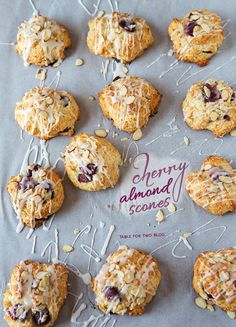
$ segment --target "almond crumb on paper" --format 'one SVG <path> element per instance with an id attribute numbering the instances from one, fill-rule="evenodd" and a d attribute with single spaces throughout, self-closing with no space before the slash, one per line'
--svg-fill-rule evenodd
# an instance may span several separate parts
<path id="1" fill-rule="evenodd" d="M 41 80 L 39 81 L 44 81 L 46 78 L 46 70 L 42 69 L 39 69 L 36 74 L 36 79 Z"/>
<path id="2" fill-rule="evenodd" d="M 78 235 L 80 233 L 80 229 L 79 228 L 75 228 L 73 232 L 75 234 L 73 235 Z"/>
<path id="3" fill-rule="evenodd" d="M 73 251 L 73 247 L 70 245 L 64 245 L 63 248 L 63 252 L 68 253 L 72 252 Z"/>
<path id="4" fill-rule="evenodd" d="M 141 129 L 137 129 L 133 134 L 133 140 L 136 141 L 140 140 L 142 137 L 142 133 Z"/>
<path id="5" fill-rule="evenodd" d="M 190 141 L 188 137 L 186 136 L 184 136 L 184 143 L 188 146 L 190 143 Z"/>
<path id="6" fill-rule="evenodd" d="M 156 215 L 156 220 L 158 223 L 159 224 L 164 221 L 165 217 L 163 212 L 160 208 L 160 211 L 159 209 Z"/>
<path id="7" fill-rule="evenodd" d="M 96 98 L 95 97 L 91 95 L 91 96 L 88 97 L 89 101 L 91 101 L 91 102 L 96 100 Z"/>
<path id="8" fill-rule="evenodd" d="M 94 131 L 96 136 L 104 138 L 107 136 L 107 131 L 103 129 L 95 129 L 95 131 Z"/>
<path id="9" fill-rule="evenodd" d="M 78 66 L 82 66 L 84 64 L 84 60 L 81 58 L 77 58 L 75 62 L 75 65 Z"/>
<path id="10" fill-rule="evenodd" d="M 167 210 L 168 209 L 170 213 L 172 213 L 176 212 L 177 209 L 176 208 L 175 204 L 171 203 L 167 206 Z"/>
<path id="11" fill-rule="evenodd" d="M 201 297 L 197 297 L 195 300 L 195 303 L 199 308 L 204 309 L 207 307 L 207 302 L 202 298 Z"/>
<path id="12" fill-rule="evenodd" d="M 236 137 L 236 129 L 233 129 L 230 133 L 231 136 Z"/>

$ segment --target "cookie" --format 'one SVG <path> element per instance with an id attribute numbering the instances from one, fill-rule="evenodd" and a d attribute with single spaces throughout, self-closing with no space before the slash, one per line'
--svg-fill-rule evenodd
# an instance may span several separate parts
<path id="1" fill-rule="evenodd" d="M 123 63 L 129 63 L 142 54 L 144 50 L 151 46 L 153 44 L 154 40 L 149 26 L 144 19 L 134 17 L 129 14 L 125 13 L 111 12 L 113 13 L 109 14 L 89 20 L 89 30 L 87 38 L 87 44 L 90 51 L 95 54 L 108 58 L 112 58 L 122 62 Z"/>
<path id="2" fill-rule="evenodd" d="M 58 316 L 60 310 L 67 296 L 67 289 L 68 271 L 62 264 L 46 264 L 35 261 L 27 260 L 21 262 L 14 267 L 8 286 L 4 293 L 3 307 L 5 313 L 4 317 L 10 327 L 32 327 L 40 325 L 47 327 L 53 326 Z"/>
<path id="3" fill-rule="evenodd" d="M 37 164 L 33 164 L 28 166 L 26 171 L 19 174 L 19 175 L 11 177 L 7 185 L 7 189 L 9 193 L 14 209 L 19 219 L 27 226 L 33 228 L 40 226 L 46 218 L 58 211 L 62 205 L 64 198 L 64 191 L 61 179 L 52 168 L 44 168 Z"/>
<path id="4" fill-rule="evenodd" d="M 183 103 L 182 106 L 185 122 L 194 130 L 210 130 L 217 137 L 221 137 L 228 133 L 236 127 L 236 103 L 235 90 L 225 83 L 221 81 L 211 79 L 203 82 L 194 83 L 189 90 Z"/>
<path id="5" fill-rule="evenodd" d="M 186 189 L 189 194 L 190 198 L 197 204 L 202 207 L 207 211 L 215 215 L 223 215 L 228 212 L 236 212 L 236 171 L 232 167 L 228 161 L 222 157 L 218 156 L 208 156 L 203 162 L 200 169 L 193 171 L 189 173 L 186 179 Z"/>
<path id="6" fill-rule="evenodd" d="M 119 178 L 119 167 L 122 163 L 121 156 L 116 148 L 107 140 L 88 134 L 79 134 L 74 137 L 66 148 L 64 155 L 65 157 L 65 166 L 68 176 L 74 185 L 82 190 L 91 191 L 103 190 L 116 185 Z"/>
<path id="7" fill-rule="evenodd" d="M 77 120 L 79 120 L 80 115 L 79 108 L 73 96 L 69 93 L 65 91 L 59 91 L 45 87 L 36 87 L 28 91 L 16 105 L 15 114 L 15 118 L 23 130 L 41 139 L 47 140 L 58 135 L 68 135 L 70 136 L 74 134 L 74 126 Z"/>
<path id="8" fill-rule="evenodd" d="M 173 44 L 173 50 L 177 58 L 182 61 L 195 63 L 201 66 L 206 65 L 211 58 L 216 54 L 224 39 L 223 30 L 221 19 L 218 15 L 207 10 L 193 10 L 181 19 L 175 18 L 173 19 L 168 28 L 168 33 Z"/>
<path id="9" fill-rule="evenodd" d="M 152 299 L 155 294 L 161 279 L 161 274 L 158 268 L 158 264 L 155 258 L 143 251 L 137 250 L 126 246 L 119 249 L 108 257 L 106 262 L 102 267 L 99 273 L 93 280 L 91 286 L 96 296 L 96 301 L 100 310 L 105 313 L 111 313 L 123 315 L 128 314 L 131 316 L 143 314 L 146 306 Z"/>
<path id="10" fill-rule="evenodd" d="M 236 291 L 235 287 L 236 265 L 236 248 L 228 248 L 217 251 L 212 251 L 201 253 L 197 259 L 194 265 L 194 269 L 193 286 L 196 292 L 202 297 L 203 301 L 201 301 L 205 307 L 207 303 L 216 305 L 225 311 L 230 312 L 236 312 Z"/>
<path id="11" fill-rule="evenodd" d="M 127 132 L 132 132 L 145 126 L 148 122 L 149 118 L 157 113 L 157 107 L 160 101 L 161 97 L 159 93 L 152 84 L 141 78 L 133 76 L 126 76 L 128 77 L 120 78 L 105 86 L 105 87 L 99 95 L 99 102 L 102 109 L 103 113 L 107 118 L 112 120 L 115 127 Z"/>
<path id="12" fill-rule="evenodd" d="M 26 66 L 27 65 L 32 64 L 38 66 L 46 66 L 50 65 L 56 67 L 60 65 L 65 56 L 65 49 L 71 46 L 71 41 L 68 30 L 67 31 L 66 27 L 46 17 L 36 15 L 31 17 L 28 21 L 24 21 L 19 27 L 17 37 L 16 50 L 23 59 Z"/>

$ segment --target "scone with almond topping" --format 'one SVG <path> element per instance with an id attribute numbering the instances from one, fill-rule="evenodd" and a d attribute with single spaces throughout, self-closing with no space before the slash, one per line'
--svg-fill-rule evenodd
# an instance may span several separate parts
<path id="1" fill-rule="evenodd" d="M 125 13 L 112 12 L 111 14 L 107 14 L 101 17 L 96 17 L 89 20 L 89 30 L 87 38 L 87 44 L 90 51 L 95 54 L 108 58 L 112 58 L 125 63 L 129 63 L 141 55 L 142 55 L 143 51 L 152 45 L 154 41 L 150 27 L 143 18 L 136 18 L 129 14 Z"/>
<path id="2" fill-rule="evenodd" d="M 161 96 L 157 89 L 149 82 L 139 77 L 133 76 L 127 76 L 116 80 L 110 84 L 106 85 L 104 89 L 99 94 L 99 102 L 102 109 L 103 113 L 107 118 L 112 120 L 115 127 L 127 132 L 134 132 L 147 124 L 150 117 L 156 114 L 158 109 L 157 108 L 161 98 Z"/>
<path id="3" fill-rule="evenodd" d="M 202 207 L 207 211 L 215 215 L 223 215 L 228 212 L 236 212 L 236 171 L 232 167 L 230 163 L 224 158 L 219 156 L 208 156 L 203 162 L 200 169 L 193 171 L 189 173 L 186 179 L 186 189 L 191 199 L 197 204 Z"/>
<path id="4" fill-rule="evenodd" d="M 14 267 L 8 287 L 4 293 L 3 307 L 5 313 L 4 318 L 10 327 L 28 327 L 43 326 L 48 327 L 53 326 L 55 322 L 67 296 L 67 289 L 68 271 L 62 264 L 47 264 L 29 260 L 26 260 L 21 262 Z"/>
<path id="5" fill-rule="evenodd" d="M 80 113 L 79 108 L 73 96 L 69 92 L 56 90 L 46 87 L 36 87 L 28 91 L 16 105 L 15 112 L 15 119 L 23 130 L 43 140 L 47 140 L 59 135 L 64 135 L 71 136 L 74 134 L 75 124 L 80 117 Z"/>
<path id="6" fill-rule="evenodd" d="M 83 190 L 90 191 L 98 191 L 113 187 L 117 184 L 120 174 L 119 167 L 122 163 L 121 155 L 117 149 L 107 140 L 88 134 L 79 134 L 74 137 L 66 148 L 64 153 L 65 165 L 66 171 L 70 179 L 75 186 Z"/>
<path id="7" fill-rule="evenodd" d="M 236 309 L 236 290 L 235 286 L 236 266 L 236 248 L 232 247 L 216 251 L 209 251 L 201 253 L 196 260 L 194 266 L 193 286 L 195 290 L 200 296 L 201 304 L 203 308 L 208 304 L 217 306 L 228 313 L 229 317 L 235 317 Z"/>
<path id="8" fill-rule="evenodd" d="M 11 177 L 7 185 L 7 189 L 10 196 L 13 207 L 19 219 L 27 226 L 33 228 L 40 226 L 43 222 L 47 218 L 58 211 L 62 206 L 64 198 L 64 191 L 61 179 L 53 169 L 49 167 L 43 167 L 38 164 L 32 164 L 28 166 L 26 171 L 20 173 L 19 175 Z"/>
<path id="9" fill-rule="evenodd" d="M 182 106 L 185 122 L 194 130 L 209 130 L 217 137 L 221 137 L 230 132 L 236 128 L 236 103 L 235 90 L 227 84 L 221 81 L 211 79 L 204 82 L 194 83 L 189 90 L 183 103 Z"/>
<path id="10" fill-rule="evenodd" d="M 96 296 L 96 302 L 100 310 L 105 314 L 109 313 L 120 314 L 120 315 L 129 314 L 130 316 L 141 315 L 144 313 L 145 307 L 152 299 L 155 294 L 161 279 L 161 274 L 158 268 L 158 264 L 155 258 L 143 251 L 125 246 L 119 249 L 108 257 L 106 262 L 92 282 L 91 286 Z"/>
<path id="11" fill-rule="evenodd" d="M 60 65 L 65 56 L 65 49 L 71 46 L 71 41 L 68 30 L 67 31 L 66 27 L 46 17 L 38 15 L 33 15 L 28 21 L 24 21 L 19 27 L 17 37 L 16 50 L 23 59 L 26 66 L 27 65 L 32 64 L 38 66 L 46 66 L 50 65 L 56 67 Z"/>
<path id="12" fill-rule="evenodd" d="M 206 65 L 211 58 L 215 55 L 222 44 L 224 38 L 221 18 L 216 14 L 207 10 L 193 10 L 181 19 L 174 18 L 170 24 L 168 29 L 168 33 L 173 44 L 173 49 L 176 56 L 179 60 L 195 63 L 201 66 Z"/>

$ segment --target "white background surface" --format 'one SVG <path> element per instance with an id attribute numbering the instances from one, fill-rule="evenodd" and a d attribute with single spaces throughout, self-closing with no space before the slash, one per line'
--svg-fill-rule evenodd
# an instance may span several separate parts
<path id="1" fill-rule="evenodd" d="M 176 159 L 189 161 L 193 169 L 198 168 L 206 155 L 213 153 L 221 143 L 208 132 L 193 132 L 184 124 L 180 104 L 193 81 L 204 80 L 207 75 L 231 83 L 236 82 L 236 60 L 231 59 L 236 53 L 235 35 L 236 31 L 235 9 L 236 5 L 234 0 L 183 1 L 164 0 L 119 0 L 120 12 L 129 12 L 145 18 L 150 24 L 155 38 L 155 44 L 138 59 L 129 66 L 129 74 L 139 75 L 153 83 L 163 95 L 159 111 L 144 130 L 144 137 L 138 144 L 140 150 L 154 153 L 156 158 L 164 159 L 170 161 Z M 55 219 L 50 230 L 46 232 L 41 228 L 35 232 L 37 236 L 36 253 L 31 255 L 33 237 L 26 239 L 27 228 L 20 234 L 16 234 L 15 230 L 17 223 L 6 189 L 6 184 L 10 176 L 18 173 L 32 136 L 24 134 L 24 142 L 20 137 L 20 129 L 14 118 L 14 110 L 15 104 L 27 90 L 39 84 L 34 75 L 38 69 L 32 66 L 25 69 L 22 60 L 16 53 L 13 47 L 0 45 L 0 171 L 1 175 L 0 226 L 0 275 L 1 289 L 5 288 L 13 266 L 23 259 L 47 260 L 39 255 L 48 241 L 53 239 L 55 227 L 59 229 L 60 259 L 65 258 L 62 249 L 63 244 L 71 244 L 74 236 L 72 231 L 77 227 L 81 229 L 89 223 L 92 225 L 92 231 L 80 239 L 68 261 L 79 267 L 82 272 L 87 272 L 88 257 L 80 248 L 80 243 L 90 244 L 93 233 L 97 227 L 93 248 L 99 253 L 112 223 L 116 226 L 107 254 L 117 248 L 117 241 L 135 247 L 141 248 L 149 252 L 179 235 L 166 238 L 131 238 L 125 241 L 120 239 L 120 234 L 148 233 L 161 232 L 169 234 L 177 230 L 184 232 L 191 231 L 213 218 L 195 205 L 183 192 L 182 202 L 176 205 L 185 209 L 171 216 L 162 225 L 157 225 L 155 221 L 156 210 L 129 219 L 116 209 L 112 211 L 107 205 L 112 204 L 121 192 L 121 186 L 125 179 L 125 174 L 130 168 L 128 163 L 121 169 L 122 175 L 119 185 L 115 189 L 97 193 L 86 193 L 74 188 L 66 176 L 65 183 L 65 203 Z M 217 327 L 236 325 L 218 308 L 214 314 L 195 307 L 194 300 L 195 295 L 192 286 L 192 267 L 195 259 L 201 251 L 212 250 L 235 245 L 235 214 L 228 214 L 212 222 L 207 227 L 226 226 L 227 230 L 219 242 L 214 244 L 222 229 L 218 229 L 203 233 L 190 239 L 194 251 L 190 251 L 182 244 L 177 250 L 178 255 L 187 255 L 187 259 L 176 259 L 171 254 L 172 245 L 156 251 L 162 274 L 162 280 L 156 296 L 148 307 L 146 313 L 140 317 L 121 317 L 111 316 L 107 326 L 111 326 L 115 318 L 117 326 L 143 326 L 147 324 L 151 326 L 201 326 L 205 325 Z M 62 73 L 59 88 L 70 91 L 77 98 L 81 111 L 81 119 L 76 128 L 76 132 L 93 132 L 99 122 L 105 128 L 115 130 L 110 122 L 103 118 L 97 102 L 88 102 L 88 95 L 96 96 L 106 83 L 100 72 L 103 59 L 90 54 L 86 46 L 87 22 L 89 17 L 75 0 L 39 0 L 34 2 L 41 14 L 54 19 L 68 27 L 72 35 L 73 45 L 67 53 L 67 58 L 58 69 L 48 68 L 48 84 L 59 69 Z M 223 20 L 231 19 L 225 30 L 225 34 L 231 33 L 224 42 L 219 53 L 210 63 L 205 70 L 194 76 L 178 87 L 175 83 L 191 64 L 179 63 L 175 68 L 161 78 L 160 74 L 169 68 L 175 57 L 164 57 L 151 67 L 146 67 L 162 53 L 167 53 L 171 46 L 167 33 L 167 27 L 173 17 L 181 17 L 193 9 L 201 9 L 205 7 L 220 14 Z M 16 40 L 17 26 L 32 15 L 32 9 L 27 0 L 0 0 L 0 42 L 12 42 Z M 48 142 L 51 163 L 54 163 L 70 140 L 66 137 L 58 137 Z M 236 153 L 235 138 L 226 136 L 218 153 L 233 161 L 236 167 Z M 74 326 L 70 321 L 71 312 L 76 299 L 69 295 L 57 322 L 57 326 Z M 161 138 L 148 147 L 144 145 L 168 129 L 167 123 L 175 116 L 179 131 L 173 137 Z M 70 290 L 78 295 L 82 291 L 86 291 L 81 279 L 70 276 Z M 185 134 L 189 137 L 191 144 L 172 155 L 169 153 L 182 144 Z M 119 137 L 112 139 L 111 134 L 108 138 L 122 151 L 123 145 L 120 141 L 120 137 L 128 135 L 119 131 Z M 88 308 L 79 320 L 87 320 L 91 313 L 98 315 L 88 302 Z M 91 260 L 91 272 L 93 276 L 99 269 L 100 265 Z M 85 59 L 85 66 L 75 68 L 75 61 L 78 57 Z M 202 150 L 203 155 L 199 155 L 199 141 L 209 140 Z M 106 11 L 111 11 L 107 0 L 103 0 L 100 7 Z M 193 66 L 190 73 L 201 71 L 199 67 Z M 100 221 L 104 221 L 106 225 L 102 230 L 99 226 Z M 7 326 L 0 315 L 1 326 Z M 111 72 L 108 74 L 108 83 L 112 80 Z M 88 6 L 92 6 L 92 1 L 87 1 Z M 224 63 L 225 66 L 213 72 Z M 34 144 L 40 143 L 35 139 Z M 58 170 L 62 173 L 63 167 Z"/>

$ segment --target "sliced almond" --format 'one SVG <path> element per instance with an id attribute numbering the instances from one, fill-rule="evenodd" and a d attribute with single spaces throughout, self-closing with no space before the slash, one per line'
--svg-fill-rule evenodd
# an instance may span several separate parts
<path id="1" fill-rule="evenodd" d="M 203 166 L 203 170 L 209 170 L 213 167 L 212 166 L 211 164 L 205 164 L 207 165 Z"/>
<path id="2" fill-rule="evenodd" d="M 135 101 L 135 97 L 134 96 L 130 96 L 128 97 L 127 97 L 125 101 L 127 103 L 125 104 L 129 104 L 128 105 L 133 103 Z"/>
<path id="3" fill-rule="evenodd" d="M 124 277 L 124 281 L 127 283 L 131 283 L 134 279 L 134 273 L 133 272 L 129 272 L 125 274 Z"/>
<path id="4" fill-rule="evenodd" d="M 84 60 L 81 58 L 77 58 L 79 59 L 76 59 L 75 65 L 78 66 L 82 66 L 84 64 Z"/>
<path id="5" fill-rule="evenodd" d="M 227 100 L 229 97 L 229 95 L 228 91 L 224 89 L 221 93 L 221 96 L 223 100 Z"/>
<path id="6" fill-rule="evenodd" d="M 140 140 L 142 137 L 142 133 L 141 129 L 137 129 L 133 134 L 133 140 L 136 141 Z"/>
<path id="7" fill-rule="evenodd" d="M 54 68 L 58 67 L 60 65 L 60 61 L 56 61 L 53 65 Z"/>
<path id="8" fill-rule="evenodd" d="M 199 297 L 198 296 L 195 300 L 196 305 L 200 308 L 203 309 L 205 309 L 207 307 L 207 303 L 203 298 Z"/>
<path id="9" fill-rule="evenodd" d="M 210 31 L 210 29 L 209 25 L 208 25 L 204 23 L 202 23 L 201 26 L 203 30 L 207 33 L 211 32 Z"/>
<path id="10" fill-rule="evenodd" d="M 33 198 L 33 199 L 36 204 L 40 203 L 42 199 L 40 195 L 35 195 Z"/>
<path id="11" fill-rule="evenodd" d="M 210 118 L 212 121 L 216 121 L 219 117 L 218 113 L 214 111 L 210 113 Z"/>
<path id="12" fill-rule="evenodd" d="M 119 91 L 121 95 L 121 96 L 125 96 L 127 93 L 127 88 L 123 85 L 120 89 Z"/>
<path id="13" fill-rule="evenodd" d="M 208 304 L 207 303 L 207 308 L 210 312 L 214 312 L 215 310 L 216 309 L 212 306 L 214 305 Z"/>
<path id="14" fill-rule="evenodd" d="M 225 281 L 229 280 L 230 277 L 228 272 L 223 271 L 220 273 L 220 277 L 221 281 Z"/>
<path id="15" fill-rule="evenodd" d="M 203 87 L 205 95 L 208 97 L 210 97 L 211 93 L 209 88 L 206 86 L 204 86 L 204 89 Z"/>
<path id="16" fill-rule="evenodd" d="M 235 137 L 236 135 L 236 129 L 233 129 L 230 133 L 230 135 Z"/>
<path id="17" fill-rule="evenodd" d="M 191 20 L 195 20 L 199 19 L 199 15 L 195 14 L 193 15 L 191 15 Z"/>
<path id="18" fill-rule="evenodd" d="M 190 143 L 190 141 L 188 137 L 186 136 L 184 136 L 184 143 L 187 145 L 191 144 Z"/>
<path id="19" fill-rule="evenodd" d="M 235 320 L 236 314 L 235 312 L 227 311 L 227 316 L 228 314 L 229 318 L 233 320 L 234 318 Z"/>
<path id="20" fill-rule="evenodd" d="M 31 29 L 31 31 L 36 33 L 40 31 L 42 28 L 40 25 L 36 24 L 34 25 L 32 25 L 30 29 Z"/>
<path id="21" fill-rule="evenodd" d="M 44 33 L 43 37 L 44 41 L 48 41 L 51 37 L 52 34 L 50 29 L 46 29 L 44 32 Z"/>
<path id="22" fill-rule="evenodd" d="M 106 11 L 100 10 L 97 15 L 97 18 L 100 18 L 104 16 L 105 12 Z"/>
<path id="23" fill-rule="evenodd" d="M 94 96 L 90 96 L 88 97 L 89 101 L 95 101 L 95 97 Z"/>
<path id="24" fill-rule="evenodd" d="M 182 237 L 187 238 L 188 238 L 193 235 L 192 234 L 191 232 L 185 232 L 187 233 L 183 233 L 182 236 Z"/>
<path id="25" fill-rule="evenodd" d="M 170 210 L 168 211 L 172 213 L 176 212 L 176 208 L 175 204 L 171 203 L 167 206 L 167 209 Z"/>
<path id="26" fill-rule="evenodd" d="M 96 136 L 104 138 L 107 136 L 107 132 L 103 129 L 97 129 L 94 131 Z"/>
<path id="27" fill-rule="evenodd" d="M 39 69 L 36 74 L 36 78 L 41 81 L 44 81 L 46 78 L 46 71 L 42 69 Z"/>
<path id="28" fill-rule="evenodd" d="M 63 250 L 65 253 L 69 253 L 73 251 L 73 247 L 70 245 L 65 245 L 63 246 Z"/>
<path id="29" fill-rule="evenodd" d="M 128 141 L 128 137 L 124 137 L 119 140 L 122 142 Z"/>
<path id="30" fill-rule="evenodd" d="M 48 105 L 54 104 L 53 103 L 54 101 L 52 97 L 48 96 L 47 96 L 45 100 Z"/>
<path id="31" fill-rule="evenodd" d="M 219 180 L 224 183 L 228 183 L 226 184 L 231 183 L 233 182 L 233 181 L 231 177 L 227 176 L 219 176 Z"/>
<path id="32" fill-rule="evenodd" d="M 163 222 L 164 218 L 165 219 L 163 211 L 161 209 L 159 210 L 158 211 L 156 215 L 156 221 L 159 223 Z"/>
<path id="33" fill-rule="evenodd" d="M 129 70 L 126 66 L 122 66 L 122 69 L 125 74 L 126 74 L 130 71 Z"/>

